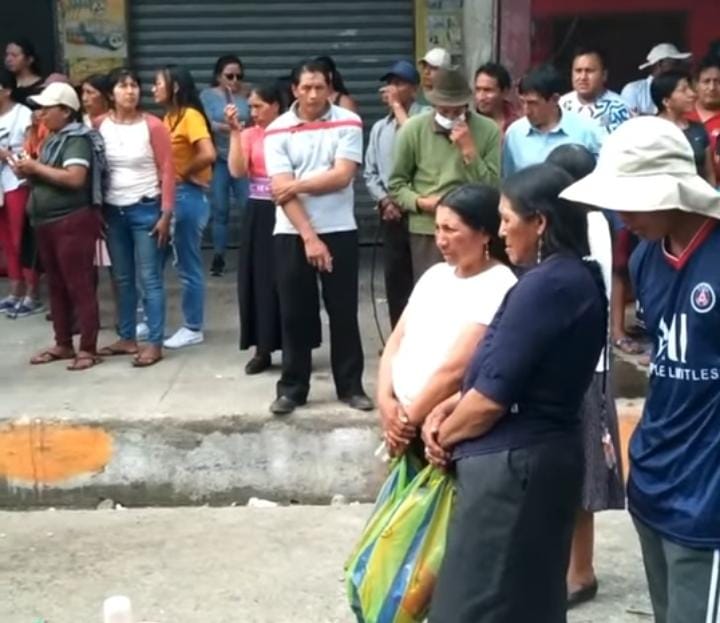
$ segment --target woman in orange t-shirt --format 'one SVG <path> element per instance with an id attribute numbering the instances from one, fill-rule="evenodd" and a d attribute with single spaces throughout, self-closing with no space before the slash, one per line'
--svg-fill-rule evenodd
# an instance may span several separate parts
<path id="1" fill-rule="evenodd" d="M 205 114 L 192 76 L 186 68 L 169 66 L 157 72 L 153 89 L 155 102 L 163 106 L 166 112 L 163 121 L 170 132 L 172 141 L 172 157 L 177 180 L 174 212 L 173 245 L 178 272 L 182 287 L 182 308 L 184 323 L 175 334 L 164 342 L 165 348 L 176 349 L 204 342 L 203 327 L 204 323 L 205 277 L 203 270 L 201 250 L 202 235 L 209 218 L 209 203 L 206 195 L 212 176 L 212 165 L 216 158 L 216 153 L 211 137 L 210 125 Z"/>

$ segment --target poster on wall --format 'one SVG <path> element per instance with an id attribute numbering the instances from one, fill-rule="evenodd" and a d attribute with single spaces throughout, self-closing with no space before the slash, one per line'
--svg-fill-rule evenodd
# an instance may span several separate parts
<path id="1" fill-rule="evenodd" d="M 418 57 L 420 57 L 428 50 L 435 47 L 441 47 L 449 51 L 453 58 L 453 63 L 459 63 L 463 56 L 463 0 L 416 0 L 415 6 L 416 22 L 416 44 Z"/>
<path id="2" fill-rule="evenodd" d="M 126 0 L 59 0 L 60 34 L 67 72 L 71 80 L 75 82 L 95 73 L 106 73 L 111 69 L 123 64 L 127 56 Z"/>

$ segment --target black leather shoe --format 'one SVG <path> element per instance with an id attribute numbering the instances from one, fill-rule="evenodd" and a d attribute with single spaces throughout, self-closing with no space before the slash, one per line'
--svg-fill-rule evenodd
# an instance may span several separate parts
<path id="1" fill-rule="evenodd" d="M 270 411 L 275 415 L 287 415 L 292 413 L 299 405 L 299 404 L 290 398 L 285 396 L 280 396 L 270 405 Z"/>
<path id="2" fill-rule="evenodd" d="M 567 602 L 567 608 L 571 609 L 584 603 L 591 601 L 596 597 L 598 590 L 598 584 L 597 580 L 591 584 L 573 591 L 568 591 Z"/>
<path id="3" fill-rule="evenodd" d="M 346 398 L 342 398 L 341 401 L 349 406 L 354 409 L 362 411 L 370 411 L 374 409 L 374 404 L 368 396 L 364 394 L 358 394 Z"/>
<path id="4" fill-rule="evenodd" d="M 256 355 L 248 361 L 245 367 L 245 373 L 248 375 L 255 375 L 260 373 L 266 370 L 271 367 L 271 358 L 269 355 L 263 356 L 258 356 Z"/>
<path id="5" fill-rule="evenodd" d="M 224 257 L 220 254 L 215 254 L 210 270 L 211 276 L 219 277 L 223 275 L 225 270 L 225 262 Z"/>

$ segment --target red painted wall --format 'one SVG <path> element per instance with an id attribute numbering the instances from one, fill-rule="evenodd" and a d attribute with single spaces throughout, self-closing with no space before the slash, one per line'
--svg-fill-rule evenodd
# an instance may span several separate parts
<path id="1" fill-rule="evenodd" d="M 720 37 L 720 0 L 653 0 L 532 0 L 532 18 L 543 18 L 563 15 L 570 16 L 577 15 L 619 13 L 636 13 L 646 11 L 683 11 L 689 14 L 686 38 L 686 42 L 697 59 L 706 52 L 709 44 L 712 40 Z"/>

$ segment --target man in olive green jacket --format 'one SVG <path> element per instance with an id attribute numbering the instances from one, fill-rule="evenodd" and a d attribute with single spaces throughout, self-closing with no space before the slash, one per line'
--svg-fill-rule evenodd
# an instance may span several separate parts
<path id="1" fill-rule="evenodd" d="M 414 281 L 418 280 L 425 270 L 443 259 L 435 244 L 435 209 L 441 197 L 449 191 L 465 183 L 481 182 L 496 186 L 500 179 L 500 133 L 495 123 L 469 110 L 473 95 L 463 74 L 458 69 L 440 69 L 435 77 L 435 88 L 426 95 L 433 107 L 433 111 L 415 116 L 406 122 L 398 134 L 395 145 L 393 170 L 389 180 L 389 190 L 394 200 L 409 216 L 410 241 Z"/>

